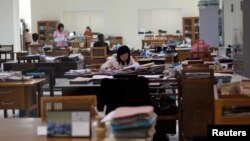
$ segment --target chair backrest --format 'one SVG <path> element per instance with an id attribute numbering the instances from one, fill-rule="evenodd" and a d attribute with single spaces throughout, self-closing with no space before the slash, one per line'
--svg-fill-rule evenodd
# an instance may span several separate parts
<path id="1" fill-rule="evenodd" d="M 42 46 L 39 44 L 32 44 L 28 45 L 28 54 L 31 55 L 40 54 L 42 51 Z"/>
<path id="2" fill-rule="evenodd" d="M 104 105 L 107 105 L 107 109 L 106 113 L 108 113 L 121 106 L 136 106 L 151 105 L 151 101 L 149 93 L 148 84 L 148 79 L 147 79 L 143 77 L 137 77 L 135 78 L 129 78 L 109 79 L 103 79 L 101 82 L 101 91 L 99 95 L 98 96 L 98 109 L 101 110 L 103 109 Z"/>
<path id="3" fill-rule="evenodd" d="M 154 39 L 154 35 L 145 35 L 144 38 L 146 40 L 153 40 Z"/>
<path id="4" fill-rule="evenodd" d="M 158 35 L 156 35 L 155 38 L 157 40 L 166 40 L 168 38 L 166 36 Z"/>
<path id="5" fill-rule="evenodd" d="M 5 58 L 6 60 L 10 60 L 13 61 L 14 59 L 14 45 L 12 44 L 8 45 L 0 45 L 0 48 L 8 52 L 9 55 L 10 53 L 10 55 L 9 59 Z"/>
<path id="6" fill-rule="evenodd" d="M 70 50 L 69 49 L 65 49 L 63 50 L 57 50 L 49 51 L 45 52 L 45 55 L 48 56 L 54 56 L 52 57 L 59 56 L 69 56 L 70 54 Z"/>
<path id="7" fill-rule="evenodd" d="M 80 48 L 80 41 L 79 37 L 76 37 L 72 43 L 72 48 Z"/>
<path id="8" fill-rule="evenodd" d="M 0 45 L 0 48 L 5 49 L 7 51 L 14 51 L 14 47 L 12 43 L 11 45 Z"/>
<path id="9" fill-rule="evenodd" d="M 21 56 L 16 59 L 18 59 L 18 63 L 40 63 L 40 56 Z"/>
<path id="10" fill-rule="evenodd" d="M 98 106 L 97 105 L 96 95 L 85 95 L 83 96 L 63 96 L 45 97 L 41 97 L 41 107 L 40 111 L 41 115 L 41 118 L 44 122 L 46 119 L 46 112 L 50 110 L 59 111 L 67 110 L 65 111 L 73 110 L 71 111 L 78 110 L 87 110 L 91 111 L 91 117 L 94 118 L 96 114 L 95 113 L 94 107 Z"/>
<path id="11" fill-rule="evenodd" d="M 90 59 L 91 59 L 106 58 L 107 56 L 107 48 L 105 47 L 92 47 L 90 51 Z"/>
<path id="12" fill-rule="evenodd" d="M 28 54 L 28 52 L 17 52 L 16 55 L 16 59 L 17 61 L 19 57 L 27 56 Z"/>
<path id="13" fill-rule="evenodd" d="M 209 64 L 182 64 L 182 68 L 185 69 L 209 69 Z"/>
<path id="14" fill-rule="evenodd" d="M 164 41 L 152 41 L 151 43 L 152 44 L 150 45 L 154 47 L 161 46 L 164 44 Z"/>

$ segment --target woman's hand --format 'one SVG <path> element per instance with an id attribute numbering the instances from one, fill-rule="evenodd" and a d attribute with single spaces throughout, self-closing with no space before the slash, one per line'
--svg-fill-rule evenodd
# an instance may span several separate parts
<path id="1" fill-rule="evenodd" d="M 112 70 L 112 71 L 117 69 L 111 65 L 110 67 L 106 67 L 105 70 Z"/>
<path id="2" fill-rule="evenodd" d="M 112 64 L 110 67 L 111 70 L 116 70 L 115 66 L 114 68 Z"/>

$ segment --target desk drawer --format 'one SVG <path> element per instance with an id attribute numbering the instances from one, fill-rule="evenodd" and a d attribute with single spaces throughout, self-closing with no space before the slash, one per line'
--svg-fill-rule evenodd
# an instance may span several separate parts
<path id="1" fill-rule="evenodd" d="M 25 93 L 24 88 L 18 87 L 0 87 L 0 109 L 21 109 L 25 108 Z"/>

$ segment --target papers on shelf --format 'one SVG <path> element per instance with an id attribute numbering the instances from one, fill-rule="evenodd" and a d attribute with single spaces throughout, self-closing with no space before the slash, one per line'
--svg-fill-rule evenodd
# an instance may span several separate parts
<path id="1" fill-rule="evenodd" d="M 113 77 L 114 76 L 102 75 L 95 75 L 91 78 L 94 79 L 106 79 L 104 78 L 112 79 Z"/>
<path id="2" fill-rule="evenodd" d="M 137 75 L 140 76 L 150 79 L 156 79 L 160 78 L 160 75 Z"/>
<path id="3" fill-rule="evenodd" d="M 70 84 L 85 84 L 89 83 L 92 79 L 91 78 L 77 77 L 77 78 L 70 80 Z"/>
<path id="4" fill-rule="evenodd" d="M 46 62 L 55 62 L 55 60 L 61 57 L 64 57 L 64 55 L 62 56 L 56 56 L 54 57 L 50 56 L 46 56 L 45 58 Z"/>

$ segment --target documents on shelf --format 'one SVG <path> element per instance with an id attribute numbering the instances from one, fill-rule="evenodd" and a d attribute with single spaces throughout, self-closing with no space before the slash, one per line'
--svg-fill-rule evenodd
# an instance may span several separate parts
<path id="1" fill-rule="evenodd" d="M 77 78 L 70 80 L 70 84 L 85 84 L 89 83 L 92 79 L 91 78 L 77 77 Z"/>

